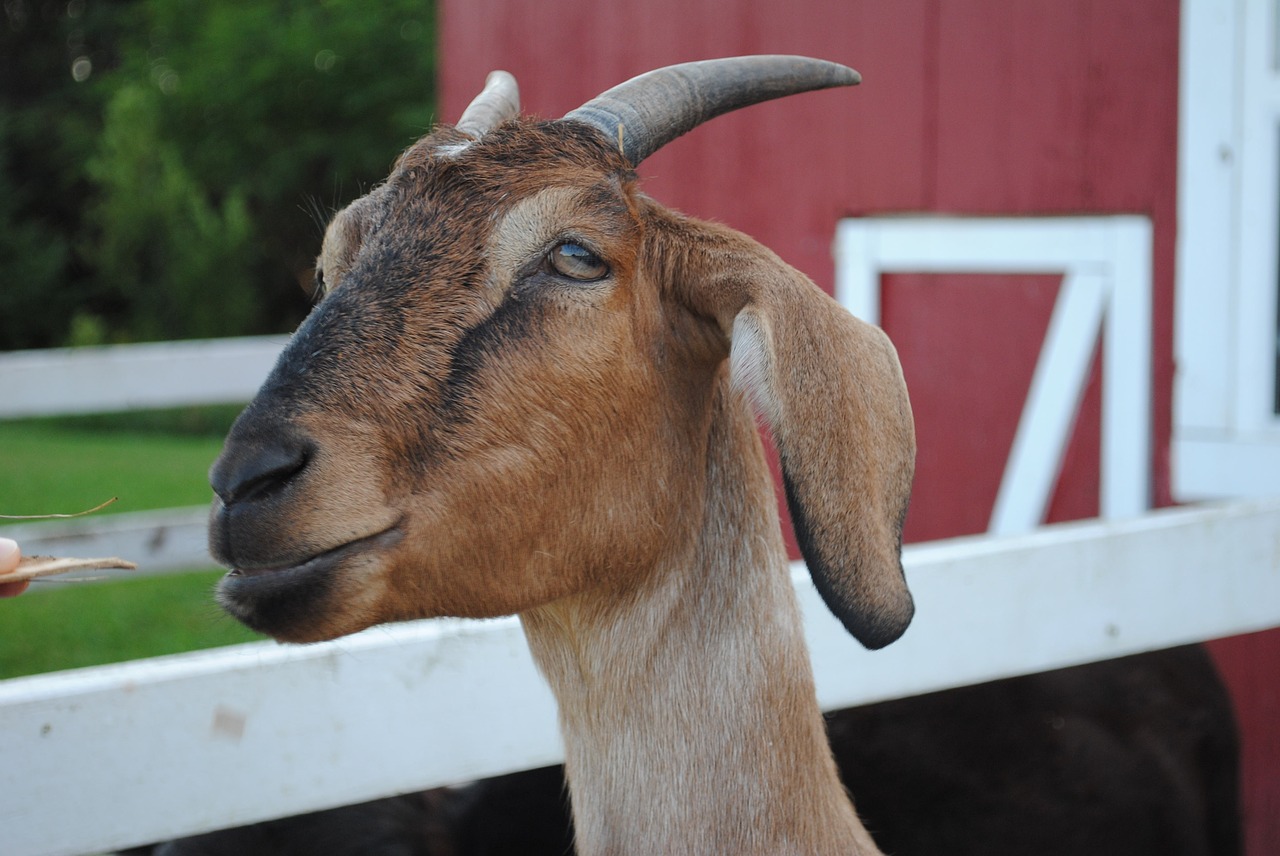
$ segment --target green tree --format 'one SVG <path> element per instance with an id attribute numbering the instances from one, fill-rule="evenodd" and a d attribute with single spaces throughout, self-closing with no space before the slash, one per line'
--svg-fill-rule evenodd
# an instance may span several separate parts
<path id="1" fill-rule="evenodd" d="M 93 174 L 104 201 L 95 211 L 97 262 L 124 276 L 145 273 L 130 297 L 139 336 L 211 335 L 290 329 L 309 306 L 312 265 L 321 233 L 319 209 L 338 206 L 384 175 L 395 155 L 429 125 L 433 79 L 432 21 L 418 0 L 369 4 L 353 0 L 221 0 L 194 5 L 184 0 L 139 0 L 144 37 L 120 44 L 121 65 L 104 81 L 115 89 Z M 188 305 L 192 318 L 175 330 L 175 312 L 154 313 L 138 308 L 141 299 Z M 151 241 L 153 223 L 173 232 L 157 248 Z"/>
<path id="2" fill-rule="evenodd" d="M 29 218 L 25 213 L 33 206 L 6 166 L 13 160 L 7 117 L 0 113 L 0 342 L 10 342 L 20 346 L 28 346 L 55 338 L 61 333 L 62 325 L 55 316 L 57 301 L 51 308 L 49 298 L 58 294 L 59 285 L 67 278 L 70 250 L 68 238 L 36 219 Z M 72 302 L 60 301 L 64 312 L 71 310 Z"/>
<path id="3" fill-rule="evenodd" d="M 101 0 L 7 0 L 0 8 L 0 350 L 61 344 L 75 311 L 95 306 L 101 298 L 91 273 L 75 254 L 84 200 L 91 192 L 83 166 L 96 146 L 101 97 L 86 83 L 91 70 L 111 67 L 126 4 Z"/>
<path id="4" fill-rule="evenodd" d="M 327 214 L 383 177 L 396 154 L 427 128 L 433 111 L 434 25 L 430 3 L 402 0 L 370 4 L 355 0 L 114 0 L 10 0 L 0 22 L 0 232 L 0 349 L 58 344 L 70 338 L 124 340 L 291 330 L 310 306 L 311 267 Z"/>
<path id="5" fill-rule="evenodd" d="M 211 337 L 242 332 L 254 326 L 257 304 L 251 272 L 260 254 L 242 190 L 232 187 L 216 206 L 187 168 L 177 145 L 159 134 L 159 106 L 154 93 L 135 85 L 117 89 L 107 108 L 99 156 L 89 163 L 90 175 L 101 189 L 91 213 L 98 222 L 109 224 L 86 252 L 103 287 L 131 309 L 129 321 L 131 336 L 144 339 Z"/>

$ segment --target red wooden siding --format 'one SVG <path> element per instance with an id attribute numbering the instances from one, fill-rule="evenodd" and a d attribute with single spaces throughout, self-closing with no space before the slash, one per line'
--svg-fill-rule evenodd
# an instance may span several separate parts
<path id="1" fill-rule="evenodd" d="M 606 11 L 566 0 L 548 4 L 496 2 L 444 5 L 443 114 L 456 116 L 492 66 L 515 71 L 531 112 L 559 116 L 606 87 L 656 65 L 709 56 L 756 52 L 802 52 L 847 62 L 865 74 L 859 90 L 807 95 L 724 117 L 660 152 L 642 167 L 650 193 L 682 210 L 728 222 L 762 240 L 829 290 L 832 286 L 831 241 L 835 220 L 850 214 L 933 211 L 966 214 L 1142 213 L 1154 219 L 1156 239 L 1155 491 L 1158 501 L 1168 504 L 1172 294 L 1176 147 L 1177 16 L 1174 4 L 1154 2 L 1031 4 L 1002 0 L 872 3 L 808 0 L 812 16 L 797 17 L 794 5 L 770 3 L 668 2 L 613 5 Z M 945 364 L 915 378 L 916 398 L 950 384 Z M 1095 493 L 1096 461 L 1077 453 L 1083 464 L 1067 477 L 1086 480 L 1082 492 Z M 992 446 L 968 464 L 986 470 L 1003 466 L 1002 451 Z M 1005 323 L 1001 334 L 1039 342 L 1035 324 Z M 988 426 L 969 421 L 974 437 L 956 439 L 960 448 L 980 448 Z M 930 530 L 953 534 L 970 530 L 956 524 Z M 977 323 L 993 320 L 971 310 L 963 314 Z M 926 468 L 920 484 L 933 482 Z"/>
<path id="2" fill-rule="evenodd" d="M 527 111 L 557 117 L 615 83 L 659 65 L 709 57 L 754 53 L 800 53 L 844 62 L 863 72 L 865 84 L 854 90 L 806 94 L 724 117 L 675 142 L 641 166 L 649 193 L 675 207 L 732 225 L 758 238 L 829 291 L 833 285 L 832 243 L 836 221 L 845 216 L 928 211 L 969 215 L 1142 214 L 1154 226 L 1153 494 L 1158 505 L 1170 504 L 1169 450 L 1173 369 L 1172 344 L 1177 139 L 1178 7 L 1176 0 L 796 0 L 651 0 L 602 4 L 571 0 L 446 0 L 442 5 L 441 117 L 455 119 L 493 67 L 515 72 Z M 984 530 L 1058 284 L 1050 277 L 895 276 L 886 280 L 883 324 L 900 347 L 918 417 L 921 451 L 909 536 L 916 540 Z M 1280 743 L 1272 733 L 1280 708 L 1269 678 L 1280 672 L 1280 632 L 1214 646 L 1239 702 L 1245 741 L 1250 854 L 1280 853 Z M 1097 511 L 1099 398 L 1096 364 L 1050 510 L 1054 521 L 1092 515 Z"/>
<path id="3" fill-rule="evenodd" d="M 1051 276 L 935 276 L 898 274 L 885 277 L 881 322 L 893 335 L 912 397 L 917 428 L 919 488 L 914 491 L 905 531 L 907 541 L 920 541 L 986 531 L 1014 434 L 1061 280 Z M 1096 516 L 1098 509 L 1098 386 L 1096 378 L 1090 389 L 1092 409 L 1069 445 L 1068 460 L 1084 459 L 1059 486 L 1049 516 L 1059 520 Z M 957 319 L 976 319 L 984 323 L 957 323 Z M 1005 335 L 1005 328 L 1016 329 L 1018 335 Z M 926 395 L 914 394 L 917 388 L 930 390 Z"/>

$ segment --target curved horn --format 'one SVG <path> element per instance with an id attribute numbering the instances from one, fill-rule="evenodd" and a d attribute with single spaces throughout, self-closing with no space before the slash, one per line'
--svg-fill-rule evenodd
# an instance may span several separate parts
<path id="1" fill-rule="evenodd" d="M 857 72 L 840 64 L 805 57 L 772 55 L 739 57 L 701 61 L 669 66 L 640 75 L 609 90 L 563 117 L 593 126 L 614 143 L 633 166 L 675 138 L 721 114 L 764 101 L 811 90 L 858 84 L 861 78 Z"/>
<path id="2" fill-rule="evenodd" d="M 466 109 L 456 125 L 457 129 L 477 139 L 501 123 L 518 115 L 520 107 L 518 86 L 514 77 L 508 72 L 495 70 L 488 75 L 484 89 L 475 98 Z"/>

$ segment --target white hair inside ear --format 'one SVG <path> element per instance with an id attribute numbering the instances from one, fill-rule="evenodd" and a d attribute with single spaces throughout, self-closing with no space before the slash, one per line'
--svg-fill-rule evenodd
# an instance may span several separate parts
<path id="1" fill-rule="evenodd" d="M 730 378 L 732 387 L 746 395 L 756 409 L 770 425 L 777 425 L 780 417 L 780 406 L 773 393 L 771 382 L 773 373 L 772 356 L 767 325 L 751 310 L 742 310 L 735 317 L 732 333 L 730 353 Z"/>

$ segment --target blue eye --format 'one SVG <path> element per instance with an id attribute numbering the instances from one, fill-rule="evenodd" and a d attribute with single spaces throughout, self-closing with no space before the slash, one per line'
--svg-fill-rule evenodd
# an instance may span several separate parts
<path id="1" fill-rule="evenodd" d="M 605 278 L 610 272 L 609 266 L 600 258 L 579 244 L 571 242 L 564 242 L 554 247 L 547 256 L 547 263 L 554 272 L 562 276 L 581 282 L 593 282 Z"/>

